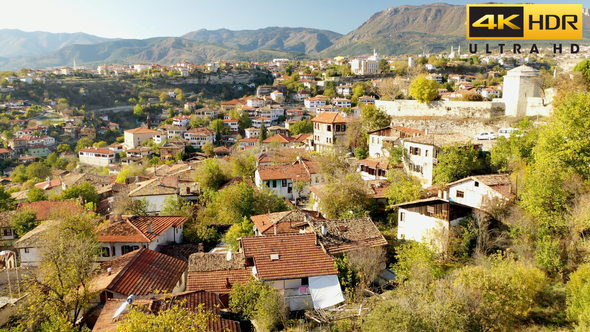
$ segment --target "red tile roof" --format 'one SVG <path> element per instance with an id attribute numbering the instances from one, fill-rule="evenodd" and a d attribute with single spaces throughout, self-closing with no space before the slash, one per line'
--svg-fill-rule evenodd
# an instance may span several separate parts
<path id="1" fill-rule="evenodd" d="M 58 213 L 62 211 L 66 211 L 69 213 L 80 213 L 84 212 L 84 207 L 80 205 L 77 200 L 71 200 L 69 201 L 48 201 L 26 202 L 20 203 L 17 208 L 18 211 L 29 209 L 33 210 L 37 212 L 37 220 L 41 221 L 46 220 L 50 218 L 53 212 Z"/>
<path id="2" fill-rule="evenodd" d="M 85 148 L 78 150 L 81 152 L 99 153 L 104 154 L 112 154 L 116 153 L 112 150 L 105 148 L 87 147 L 89 148 Z"/>
<path id="3" fill-rule="evenodd" d="M 146 248 L 141 248 L 101 264 L 102 272 L 97 275 L 93 280 L 92 287 L 98 291 L 106 290 L 127 296 L 133 294 L 137 296 L 148 295 L 157 290 L 171 292 L 185 271 L 187 266 L 187 262 L 168 256 Z M 110 274 L 106 269 L 111 268 Z"/>
<path id="4" fill-rule="evenodd" d="M 101 225 L 97 231 L 99 242 L 109 242 L 124 243 L 128 242 L 147 243 L 151 242 L 171 227 L 179 227 L 186 222 L 186 218 L 177 216 L 124 216 L 122 221 L 111 222 Z M 148 232 L 148 225 L 151 221 L 152 227 L 152 232 Z"/>
<path id="5" fill-rule="evenodd" d="M 291 179 L 294 181 L 311 181 L 311 177 L 304 166 L 300 164 L 296 164 L 292 165 L 287 165 L 265 166 L 259 166 L 257 171 L 261 180 Z"/>
<path id="6" fill-rule="evenodd" d="M 273 232 L 272 228 L 276 225 L 282 229 L 276 233 L 298 233 L 300 224 L 306 219 L 306 213 L 296 210 L 280 212 L 271 213 L 253 216 L 250 218 L 260 233 L 266 234 L 267 233 L 272 234 Z M 280 225 L 285 224 L 287 225 Z"/>
<path id="7" fill-rule="evenodd" d="M 329 255 L 325 253 L 319 245 L 316 245 L 316 234 L 288 234 L 286 235 L 256 236 L 242 237 L 241 242 L 245 258 L 254 258 L 254 264 L 257 270 L 257 274 L 260 279 L 268 280 L 290 279 L 326 275 L 334 275 L 338 273 L 333 260 Z M 276 254 L 279 259 L 274 259 Z"/>
<path id="8" fill-rule="evenodd" d="M 285 143 L 290 143 L 293 141 L 295 141 L 295 138 L 283 135 L 284 134 L 278 134 L 273 136 L 272 136 L 263 141 L 263 143 L 270 143 L 274 142 Z"/>
<path id="9" fill-rule="evenodd" d="M 194 253 L 189 258 L 187 285 L 187 291 L 203 290 L 223 294 L 228 294 L 235 282 L 246 283 L 249 277 L 252 276 L 252 267 L 245 267 L 245 261 L 242 253 L 234 253 L 229 261 L 228 261 L 225 253 Z"/>
<path id="10" fill-rule="evenodd" d="M 155 134 L 159 133 L 157 131 L 153 130 L 144 127 L 141 127 L 137 128 L 126 130 L 123 132 L 134 134 L 140 134 L 144 133 Z"/>
<path id="11" fill-rule="evenodd" d="M 324 112 L 319 115 L 311 120 L 312 122 L 325 123 L 333 124 L 334 123 L 344 123 L 351 122 L 354 120 L 353 119 L 340 113 L 330 112 Z"/>

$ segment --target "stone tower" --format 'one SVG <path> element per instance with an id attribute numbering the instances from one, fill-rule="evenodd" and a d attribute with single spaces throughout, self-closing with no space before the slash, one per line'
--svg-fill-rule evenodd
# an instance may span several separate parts
<path id="1" fill-rule="evenodd" d="M 535 97 L 541 97 L 540 90 L 540 86 L 538 81 L 539 71 L 531 67 L 523 65 L 506 72 L 508 74 L 504 76 L 503 95 L 502 99 L 505 104 L 505 115 L 517 117 L 522 117 L 526 115 L 528 98 Z"/>

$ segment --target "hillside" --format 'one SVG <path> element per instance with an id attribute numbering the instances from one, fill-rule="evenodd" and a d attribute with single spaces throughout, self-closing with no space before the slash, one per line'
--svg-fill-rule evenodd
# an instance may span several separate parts
<path id="1" fill-rule="evenodd" d="M 253 30 L 244 30 L 234 31 L 225 29 L 213 30 L 209 30 L 203 29 L 185 34 L 180 37 L 199 42 L 205 42 L 215 44 L 221 44 L 233 48 L 250 51 L 260 49 L 265 49 L 285 51 L 293 51 L 308 54 L 316 54 L 333 45 L 342 35 L 333 31 L 305 28 L 271 27 L 265 29 Z"/>
<path id="2" fill-rule="evenodd" d="M 65 66 L 72 66 L 75 58 L 77 65 L 92 68 L 101 63 L 118 64 L 131 64 L 140 62 L 157 63 L 164 65 L 168 65 L 183 61 L 198 63 L 219 60 L 232 60 L 265 61 L 280 57 L 294 58 L 300 55 L 299 53 L 282 51 L 262 50 L 248 51 L 230 48 L 222 45 L 196 42 L 176 37 L 165 38 L 161 37 L 142 40 L 120 40 L 88 45 L 73 45 L 65 47 L 53 52 L 34 57 L 11 59 L 7 61 L 0 61 L 0 70 L 17 70 L 21 68 L 41 68 Z"/>
<path id="3" fill-rule="evenodd" d="M 34 56 L 54 51 L 69 45 L 78 44 L 94 44 L 112 40 L 108 38 L 104 38 L 84 33 L 54 33 L 38 31 L 32 32 L 27 32 L 16 29 L 0 29 L 0 57 L 4 57 L 8 58 L 22 56 L 26 57 L 30 56 Z"/>
<path id="4" fill-rule="evenodd" d="M 373 15 L 359 27 L 341 38 L 330 47 L 321 53 L 322 56 L 335 56 L 339 55 L 352 56 L 371 53 L 374 48 L 380 53 L 385 55 L 408 54 L 440 52 L 461 45 L 466 51 L 469 43 L 466 39 L 466 6 L 441 3 L 435 3 L 419 6 L 406 5 L 388 8 Z M 584 10 L 584 42 L 590 42 L 590 11 Z M 530 45 L 535 42 L 540 45 L 549 46 L 552 41 L 522 41 L 523 45 Z M 496 44 L 500 41 L 488 40 L 487 43 Z M 559 41 L 567 45 L 570 41 Z M 482 44 L 483 40 L 477 43 Z"/>

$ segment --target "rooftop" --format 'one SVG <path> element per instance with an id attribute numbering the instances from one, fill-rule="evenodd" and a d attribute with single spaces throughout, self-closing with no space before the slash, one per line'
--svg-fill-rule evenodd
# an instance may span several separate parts
<path id="1" fill-rule="evenodd" d="M 352 219 L 326 220 L 310 220 L 309 223 L 313 231 L 316 233 L 321 244 L 328 253 L 332 255 L 348 251 L 371 247 L 374 247 L 387 245 L 387 242 L 370 218 L 354 218 Z M 326 234 L 322 234 L 322 226 L 326 226 Z"/>

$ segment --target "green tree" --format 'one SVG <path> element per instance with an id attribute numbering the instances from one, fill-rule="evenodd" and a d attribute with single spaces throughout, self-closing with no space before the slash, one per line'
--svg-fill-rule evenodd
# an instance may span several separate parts
<path id="1" fill-rule="evenodd" d="M 184 217 L 188 219 L 192 218 L 192 205 L 181 197 L 177 195 L 172 195 L 167 197 L 166 197 L 163 203 L 161 208 L 160 215 L 167 216 L 180 216 Z"/>
<path id="2" fill-rule="evenodd" d="M 201 149 L 203 152 L 208 154 L 212 156 L 214 152 L 215 147 L 214 146 L 211 142 L 207 141 L 201 148 Z"/>
<path id="3" fill-rule="evenodd" d="M 79 185 L 74 185 L 67 188 L 62 191 L 61 198 L 64 199 L 76 199 L 82 197 L 85 204 L 90 202 L 98 206 L 99 199 L 99 195 L 96 189 L 90 182 L 85 182 Z"/>
<path id="4" fill-rule="evenodd" d="M 138 118 L 142 118 L 145 117 L 146 113 L 145 109 L 144 108 L 141 104 L 136 104 L 136 105 L 133 110 L 133 115 Z"/>
<path id="5" fill-rule="evenodd" d="M 41 201 L 48 200 L 48 197 L 43 189 L 34 187 L 36 188 L 34 188 L 30 189 L 28 193 L 27 192 L 28 201 L 31 202 Z"/>
<path id="6" fill-rule="evenodd" d="M 264 121 L 261 121 L 260 133 L 259 138 L 259 144 L 262 145 L 262 142 L 268 138 L 268 135 L 266 127 Z"/>
<path id="7" fill-rule="evenodd" d="M 577 323 L 576 330 L 578 331 L 582 331 L 590 329 L 590 264 L 582 264 L 575 272 L 571 274 L 566 288 L 567 300 L 567 315 L 569 319 Z"/>
<path id="8" fill-rule="evenodd" d="M 289 131 L 290 131 L 292 135 L 295 135 L 307 133 L 312 133 L 313 131 L 313 123 L 308 119 L 304 119 L 294 123 L 294 124 L 289 127 Z"/>
<path id="9" fill-rule="evenodd" d="M 326 217 L 334 219 L 341 218 L 364 217 L 370 203 L 367 196 L 367 190 L 364 182 L 361 178 L 359 173 L 354 173 L 334 179 L 327 184 L 324 190 L 325 194 L 325 198 L 320 200 L 319 208 Z"/>
<path id="10" fill-rule="evenodd" d="M 155 313 L 146 308 L 136 307 L 131 307 L 124 320 L 117 325 L 115 332 L 165 332 L 169 331 L 188 332 L 203 332 L 210 331 L 210 323 L 216 322 L 219 318 L 219 316 L 210 311 L 206 310 L 203 303 L 199 304 L 195 309 L 190 310 L 186 307 L 186 303 L 169 299 L 162 306 L 163 310 L 160 310 Z"/>
<path id="11" fill-rule="evenodd" d="M 105 141 L 100 141 L 95 143 L 91 146 L 98 148 L 104 148 L 108 146 L 109 144 Z"/>
<path id="12" fill-rule="evenodd" d="M 120 173 L 117 176 L 116 182 L 119 183 L 125 183 L 126 178 L 129 177 L 140 176 L 144 174 L 144 170 L 142 166 L 140 165 L 127 165 L 122 168 Z"/>
<path id="13" fill-rule="evenodd" d="M 436 264 L 437 256 L 429 245 L 419 242 L 409 242 L 398 247 L 396 255 L 397 263 L 392 268 L 399 282 L 420 283 L 428 283 L 441 277 L 443 273 L 442 268 Z"/>
<path id="14" fill-rule="evenodd" d="M 389 205 L 392 207 L 395 205 L 420 199 L 423 194 L 423 190 L 420 181 L 414 177 L 406 174 L 400 170 L 393 169 L 388 173 L 388 178 L 390 185 L 386 193 Z M 394 209 L 395 213 L 397 209 Z M 397 213 L 394 214 L 397 216 Z"/>
<path id="15" fill-rule="evenodd" d="M 36 217 L 37 216 L 37 212 L 33 210 L 29 209 L 24 210 L 20 211 L 11 216 L 10 223 L 16 234 L 20 237 L 24 236 L 25 234 L 39 225 L 39 222 Z"/>
<path id="16" fill-rule="evenodd" d="M 434 173 L 433 182 L 442 184 L 452 182 L 469 176 L 478 174 L 485 166 L 484 162 L 480 156 L 480 152 L 472 145 L 461 146 L 457 143 L 451 145 L 443 146 L 437 157 L 438 163 L 434 166 L 433 173 Z"/>
<path id="17" fill-rule="evenodd" d="M 75 150 L 76 154 L 79 150 L 85 148 L 90 147 L 93 145 L 94 141 L 88 138 L 83 138 L 79 140 L 75 148 Z"/>
<path id="18" fill-rule="evenodd" d="M 239 238 L 246 236 L 250 236 L 255 235 L 253 227 L 255 226 L 252 221 L 248 217 L 244 217 L 242 222 L 232 225 L 223 237 L 223 242 L 226 243 L 233 252 L 239 252 Z"/>
<path id="19" fill-rule="evenodd" d="M 357 160 L 362 160 L 367 158 L 368 156 L 368 148 L 365 146 L 360 146 L 355 149 L 355 156 Z"/>
<path id="20" fill-rule="evenodd" d="M 70 152 L 71 150 L 71 146 L 69 144 L 61 143 L 63 144 L 59 144 L 56 151 L 59 153 L 66 152 Z"/>
<path id="21" fill-rule="evenodd" d="M 96 240 L 96 236 L 94 232 L 96 225 L 93 221 L 96 217 L 92 214 L 73 214 L 69 211 L 64 211 L 58 214 L 60 218 L 42 235 L 44 245 L 39 248 L 39 258 L 38 277 L 29 278 L 26 283 L 27 300 L 18 311 L 22 316 L 20 321 L 22 326 L 31 329 L 47 322 L 69 322 L 66 326 L 76 326 L 79 318 L 90 306 L 90 301 L 98 295 L 91 290 L 90 284 L 96 270 L 101 246 Z"/>
<path id="22" fill-rule="evenodd" d="M 35 162 L 33 163 L 32 163 L 26 167 L 26 177 L 29 179 L 45 179 L 50 176 L 51 176 L 51 171 L 49 167 L 48 167 L 44 164 L 40 162 Z"/>
<path id="23" fill-rule="evenodd" d="M 11 176 L 12 182 L 18 183 L 27 181 L 28 179 L 27 175 L 26 174 L 26 167 L 21 164 L 17 166 L 16 167 L 10 176 Z"/>
<path id="24" fill-rule="evenodd" d="M 244 130 L 251 127 L 252 125 L 252 121 L 248 113 L 243 110 L 239 108 L 235 108 L 231 110 L 230 109 L 229 116 L 233 119 L 238 120 L 238 124 L 240 129 Z"/>
<path id="25" fill-rule="evenodd" d="M 0 186 L 0 212 L 3 211 L 7 211 L 12 210 L 14 209 L 15 201 L 11 196 L 12 195 L 8 192 L 7 192 L 4 186 Z"/>
<path id="26" fill-rule="evenodd" d="M 409 92 L 410 96 L 422 103 L 429 103 L 440 97 L 438 91 L 439 85 L 436 81 L 427 79 L 425 75 L 420 75 L 412 81 L 409 88 Z"/>
<path id="27" fill-rule="evenodd" d="M 228 180 L 228 177 L 225 172 L 222 168 L 218 159 L 207 159 L 200 163 L 197 169 L 197 176 L 195 180 L 200 183 L 201 190 L 211 190 L 215 191 L 219 189 L 220 186 Z"/>
<path id="28" fill-rule="evenodd" d="M 586 59 L 585 59 L 577 63 L 573 69 L 574 71 L 582 73 L 586 79 L 590 81 L 590 60 Z"/>
<path id="29" fill-rule="evenodd" d="M 170 95 L 166 92 L 162 92 L 159 97 L 161 103 L 162 103 L 166 102 L 170 100 Z"/>
<path id="30" fill-rule="evenodd" d="M 381 73 L 385 73 L 390 71 L 390 66 L 387 60 L 385 59 L 381 59 L 379 62 L 379 72 Z"/>
<path id="31" fill-rule="evenodd" d="M 210 128 L 216 131 L 216 141 L 220 141 L 221 140 L 221 136 L 225 134 L 229 134 L 229 128 L 224 122 L 222 119 L 217 119 L 210 122 Z"/>
<path id="32" fill-rule="evenodd" d="M 232 288 L 230 295 L 230 309 L 239 314 L 244 318 L 254 320 L 259 324 L 259 328 L 263 331 L 275 331 L 280 325 L 285 323 L 288 311 L 285 305 L 285 301 L 278 291 L 267 284 L 261 281 L 251 278 L 244 286 L 242 283 L 236 282 Z"/>

